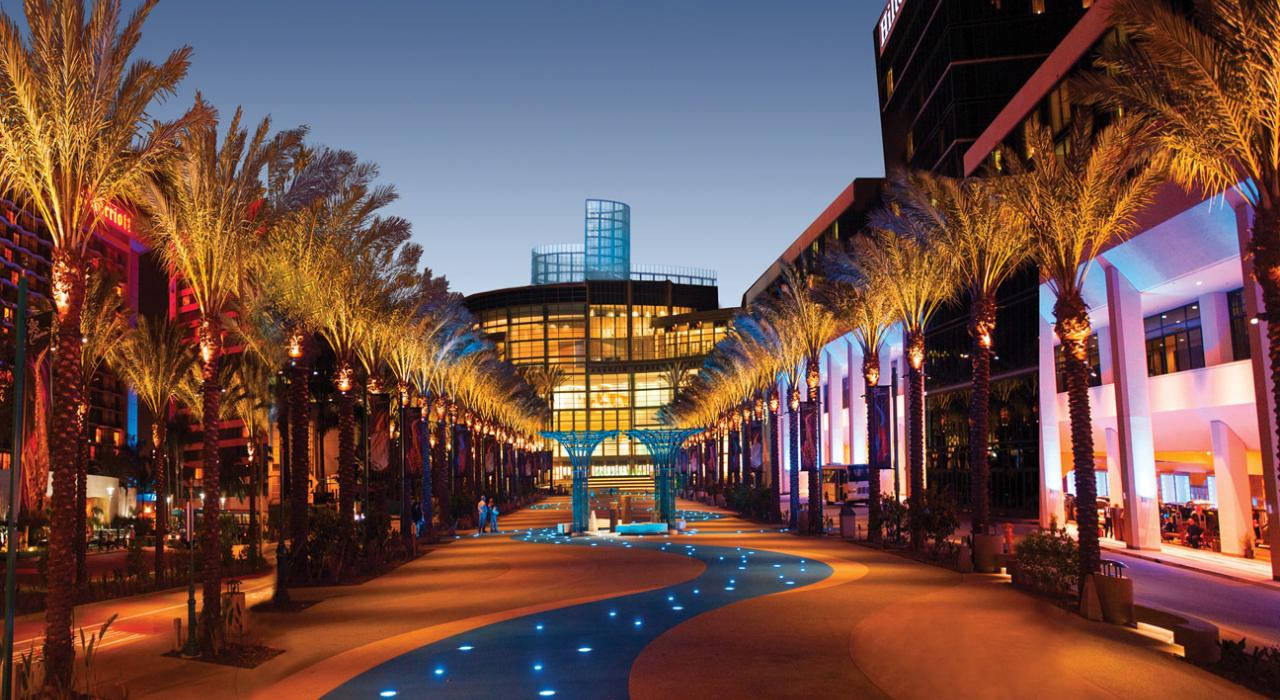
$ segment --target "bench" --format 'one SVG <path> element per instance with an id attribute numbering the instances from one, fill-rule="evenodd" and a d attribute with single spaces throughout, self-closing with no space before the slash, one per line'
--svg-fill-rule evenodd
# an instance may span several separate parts
<path id="1" fill-rule="evenodd" d="M 1219 640 L 1219 631 L 1216 625 L 1200 619 L 1142 605 L 1134 605 L 1137 621 L 1172 631 L 1175 643 L 1183 647 L 1185 656 L 1188 660 L 1199 663 L 1214 663 L 1220 659 L 1221 651 Z"/>

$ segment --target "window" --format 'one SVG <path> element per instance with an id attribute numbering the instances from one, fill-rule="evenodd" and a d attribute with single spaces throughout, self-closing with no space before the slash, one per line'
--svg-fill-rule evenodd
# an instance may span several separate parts
<path id="1" fill-rule="evenodd" d="M 1089 370 L 1088 386 L 1092 387 L 1101 386 L 1100 357 L 1098 338 L 1096 332 L 1088 340 L 1086 345 Z M 1061 393 L 1067 390 L 1065 370 L 1065 361 L 1063 347 L 1060 343 L 1054 348 L 1055 358 L 1055 368 L 1057 392 Z"/>
<path id="2" fill-rule="evenodd" d="M 1148 376 L 1154 376 L 1205 367 L 1198 302 L 1148 317 L 1144 321 L 1145 325 L 1148 367 Z"/>
<path id="3" fill-rule="evenodd" d="M 891 66 L 886 72 L 885 81 L 886 101 L 891 98 L 895 87 L 894 80 L 894 72 Z"/>
<path id="4" fill-rule="evenodd" d="M 1251 358 L 1251 351 L 1248 333 L 1249 319 L 1242 288 L 1227 293 L 1233 360 L 1237 361 Z"/>

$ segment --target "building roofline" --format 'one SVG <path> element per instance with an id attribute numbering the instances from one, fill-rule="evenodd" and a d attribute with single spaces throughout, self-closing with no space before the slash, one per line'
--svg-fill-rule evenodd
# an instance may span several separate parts
<path id="1" fill-rule="evenodd" d="M 809 245 L 816 240 L 845 212 L 855 205 L 866 192 L 865 187 L 874 186 L 877 190 L 884 178 L 854 178 L 835 198 L 805 229 L 783 252 L 780 257 L 774 260 L 749 288 L 743 294 L 741 306 L 746 307 L 758 296 L 766 290 L 781 274 L 784 267 L 795 262 Z"/>

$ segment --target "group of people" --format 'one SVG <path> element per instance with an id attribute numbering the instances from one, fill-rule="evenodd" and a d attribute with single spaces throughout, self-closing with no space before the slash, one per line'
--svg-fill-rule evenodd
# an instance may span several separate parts
<path id="1" fill-rule="evenodd" d="M 493 499 L 482 496 L 478 502 L 477 513 L 477 533 L 484 533 L 489 532 L 494 533 L 499 533 L 498 520 L 499 510 Z"/>

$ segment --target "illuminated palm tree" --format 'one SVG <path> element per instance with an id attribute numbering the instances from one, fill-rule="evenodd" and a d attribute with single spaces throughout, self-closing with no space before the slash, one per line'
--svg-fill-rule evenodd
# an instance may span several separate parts
<path id="1" fill-rule="evenodd" d="M 822 534 L 824 527 L 821 463 L 819 455 L 819 421 L 820 357 L 823 347 L 837 335 L 836 319 L 819 297 L 815 277 L 788 267 L 784 272 L 782 285 L 771 306 L 782 343 L 789 348 L 788 355 L 802 357 L 805 364 L 806 401 L 800 406 L 802 459 L 809 470 L 809 499 L 808 530 L 814 534 Z"/>
<path id="2" fill-rule="evenodd" d="M 147 2 L 126 18 L 117 0 L 96 0 L 87 13 L 82 0 L 51 0 L 23 4 L 28 37 L 9 14 L 0 12 L 0 189 L 10 194 L 44 223 L 53 242 L 52 286 L 58 324 L 54 362 L 51 456 L 53 479 L 52 513 L 48 553 L 49 583 L 43 655 L 49 686 L 69 688 L 74 657 L 71 634 L 74 577 L 75 517 L 76 412 L 79 405 L 80 317 L 84 298 L 87 246 L 105 203 L 113 201 L 165 157 L 181 128 L 203 116 L 194 111 L 171 123 L 153 122 L 147 112 L 156 100 L 171 94 L 187 71 L 190 48 L 173 51 L 161 64 L 130 60 L 153 2 Z"/>
<path id="3" fill-rule="evenodd" d="M 219 367 L 223 356 L 225 316 L 232 312 L 251 282 L 254 254 L 264 222 L 255 217 L 265 192 L 261 178 L 287 145 L 301 139 L 301 132 L 291 131 L 269 139 L 270 121 L 265 118 L 251 135 L 241 124 L 241 110 L 236 111 L 220 144 L 216 120 L 188 128 L 180 139 L 177 153 L 160 174 L 143 182 L 136 194 L 150 212 L 149 237 L 169 269 L 189 293 L 201 313 L 197 333 L 202 371 L 203 493 L 203 621 L 200 638 L 203 653 L 214 653 L 221 619 L 220 487 L 219 438 L 220 403 L 223 386 L 219 382 Z M 197 94 L 196 106 L 203 106 L 202 98 Z"/>
<path id="4" fill-rule="evenodd" d="M 1185 189 L 1214 196 L 1230 188 L 1253 209 L 1249 250 L 1254 276 L 1262 291 L 1265 309 L 1258 314 L 1265 322 L 1270 367 L 1280 367 L 1280 146 L 1280 121 L 1277 108 L 1280 92 L 1280 3 L 1251 0 L 1220 0 L 1195 3 L 1194 17 L 1173 10 L 1166 0 L 1118 0 L 1112 9 L 1111 20 L 1121 33 L 1103 44 L 1099 66 L 1104 72 L 1082 76 L 1078 86 L 1086 99 L 1145 115 L 1156 130 L 1159 143 L 1169 157 L 1168 174 Z M 1272 385 L 1274 410 L 1280 410 L 1280 381 Z M 1272 528 L 1273 551 L 1280 546 L 1279 530 Z"/>
<path id="5" fill-rule="evenodd" d="M 1054 305 L 1055 331 L 1063 347 L 1063 361 L 1067 387 L 1080 545 L 1080 587 L 1100 567 L 1093 440 L 1088 392 L 1088 340 L 1092 331 L 1083 292 L 1087 274 L 1105 245 L 1129 237 L 1137 227 L 1135 216 L 1148 204 L 1161 173 L 1149 165 L 1153 144 L 1148 126 L 1141 125 L 1139 116 L 1121 117 L 1099 130 L 1084 114 L 1077 114 L 1059 150 L 1050 129 L 1033 118 L 1025 130 L 1025 160 L 1009 151 L 1004 159 L 1017 180 L 1009 195 L 1026 219 L 1040 272 L 1057 298 Z"/>
<path id="6" fill-rule="evenodd" d="M 873 229 L 868 235 L 854 238 L 854 258 L 869 284 L 883 289 L 896 319 L 902 324 L 904 333 L 904 353 L 907 359 L 906 434 L 910 509 L 917 517 L 912 518 L 911 543 L 914 550 L 924 546 L 923 514 L 925 387 L 925 328 L 935 313 L 953 294 L 953 256 L 939 240 L 929 238 L 931 231 L 899 204 L 902 198 L 910 195 L 891 183 L 884 194 L 888 205 L 872 214 Z"/>
<path id="7" fill-rule="evenodd" d="M 78 380 L 82 389 L 77 415 L 78 423 L 76 473 L 76 584 L 83 585 L 87 579 L 86 559 L 88 540 L 88 530 L 86 521 L 89 450 L 88 418 L 91 405 L 91 385 L 99 370 L 106 365 L 115 361 L 129 329 L 124 300 L 119 291 L 119 281 L 97 268 L 90 267 L 80 321 L 81 356 Z"/>
<path id="8" fill-rule="evenodd" d="M 255 353 L 241 353 L 234 365 L 234 388 L 224 400 L 230 405 L 229 416 L 240 420 L 246 435 L 248 477 L 250 562 L 256 565 L 261 556 L 261 534 L 259 517 L 258 498 L 263 488 L 263 465 L 261 461 L 265 441 L 270 429 L 270 412 L 273 396 L 271 384 L 283 363 L 283 352 L 265 361 L 263 357 Z"/>
<path id="9" fill-rule="evenodd" d="M 969 298 L 972 390 L 970 394 L 969 425 L 969 446 L 972 504 L 972 533 L 986 534 L 990 526 L 990 479 L 989 444 L 990 375 L 997 307 L 996 291 L 1029 257 L 1028 235 L 1019 213 L 1002 190 L 1008 187 L 1010 178 L 994 174 L 990 177 L 959 180 L 921 171 L 899 176 L 894 184 L 903 216 L 910 216 L 933 231 L 933 235 L 952 255 L 956 282 Z"/>
<path id="10" fill-rule="evenodd" d="M 869 452 L 873 447 L 873 434 L 876 429 L 874 391 L 880 380 L 880 351 L 897 317 L 887 290 L 883 285 L 868 279 L 861 271 L 847 247 L 833 251 L 828 257 L 827 264 L 829 281 L 827 289 L 828 302 L 839 319 L 850 327 L 862 354 L 862 371 L 867 420 L 868 472 L 868 538 L 874 543 L 879 543 L 881 532 L 881 496 L 879 466 L 875 456 Z"/>
<path id="11" fill-rule="evenodd" d="M 157 581 L 162 580 L 164 569 L 164 544 L 170 512 L 168 501 L 166 433 L 169 408 L 183 380 L 190 372 L 196 358 L 185 341 L 183 329 L 174 324 L 141 316 L 136 327 L 130 333 L 123 348 L 111 365 L 114 371 L 122 377 L 153 417 L 151 436 L 155 499 L 155 535 L 156 539 L 154 564 Z"/>

